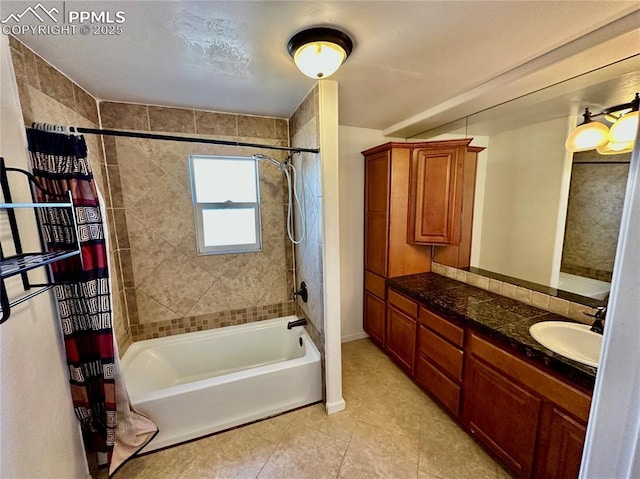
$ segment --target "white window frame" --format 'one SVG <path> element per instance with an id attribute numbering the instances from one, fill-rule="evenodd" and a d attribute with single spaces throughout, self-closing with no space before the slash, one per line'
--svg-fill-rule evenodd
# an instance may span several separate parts
<path id="1" fill-rule="evenodd" d="M 198 255 L 206 255 L 240 253 L 257 252 L 262 251 L 262 237 L 260 203 L 259 180 L 258 162 L 252 157 L 200 155 L 189 155 L 189 171 L 195 222 L 196 243 Z M 256 202 L 236 202 L 229 200 L 222 202 L 198 202 L 197 198 L 195 177 L 194 170 L 194 161 L 204 159 L 212 161 L 221 160 L 245 161 L 253 163 L 255 170 L 255 177 Z M 243 209 L 245 208 L 249 209 L 253 208 L 255 212 L 255 243 L 245 244 L 233 244 L 214 246 L 205 246 L 204 235 L 203 213 L 207 210 L 216 209 Z"/>

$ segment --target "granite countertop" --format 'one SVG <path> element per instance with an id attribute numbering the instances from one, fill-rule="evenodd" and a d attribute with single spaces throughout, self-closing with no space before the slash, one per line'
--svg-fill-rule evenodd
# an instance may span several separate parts
<path id="1" fill-rule="evenodd" d="M 593 389 L 597 369 L 571 360 L 555 353 L 535 341 L 529 332 L 529 326 L 542 321 L 573 321 L 567 318 L 479 288 L 433 273 L 423 273 L 387 279 L 388 286 L 423 304 L 436 312 L 439 312 L 489 337 L 510 349 L 514 349 L 525 355 L 534 361 L 543 364 L 571 381 L 591 390 Z"/>

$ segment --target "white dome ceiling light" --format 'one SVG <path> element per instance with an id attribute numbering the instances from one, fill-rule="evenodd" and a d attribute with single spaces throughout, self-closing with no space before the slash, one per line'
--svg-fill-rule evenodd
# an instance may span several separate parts
<path id="1" fill-rule="evenodd" d="M 316 27 L 307 29 L 295 34 L 288 42 L 288 51 L 300 71 L 308 77 L 316 79 L 324 79 L 335 73 L 348 57 L 353 49 L 353 43 L 350 37 L 342 31 L 331 28 L 321 27 Z"/>

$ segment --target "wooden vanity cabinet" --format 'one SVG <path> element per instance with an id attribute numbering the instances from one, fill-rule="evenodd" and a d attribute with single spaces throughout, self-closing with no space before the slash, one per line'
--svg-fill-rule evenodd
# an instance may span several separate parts
<path id="1" fill-rule="evenodd" d="M 439 400 L 450 413 L 457 417 L 459 413 L 462 387 L 464 353 L 462 348 L 464 339 L 464 329 L 423 307 L 420 307 L 418 333 L 414 374 L 414 379 L 426 390 Z"/>
<path id="2" fill-rule="evenodd" d="M 572 479 L 578 476 L 591 400 L 590 392 L 569 383 L 555 374 L 483 336 L 470 327 L 457 324 L 455 320 L 433 311 L 390 287 L 386 291 L 386 324 L 384 350 L 397 364 L 435 399 L 473 435 L 497 456 L 520 479 Z"/>
<path id="3" fill-rule="evenodd" d="M 467 342 L 464 390 L 463 422 L 470 432 L 494 452 L 520 478 L 567 478 L 577 477 L 580 463 L 591 398 L 590 394 L 576 388 L 516 356 L 472 332 Z"/>

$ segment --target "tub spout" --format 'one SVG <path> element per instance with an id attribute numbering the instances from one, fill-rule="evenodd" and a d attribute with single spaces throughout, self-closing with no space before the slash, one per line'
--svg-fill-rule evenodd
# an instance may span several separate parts
<path id="1" fill-rule="evenodd" d="M 307 320 L 306 318 L 302 318 L 294 321 L 289 321 L 287 325 L 287 329 L 291 329 L 294 327 L 307 325 Z"/>

